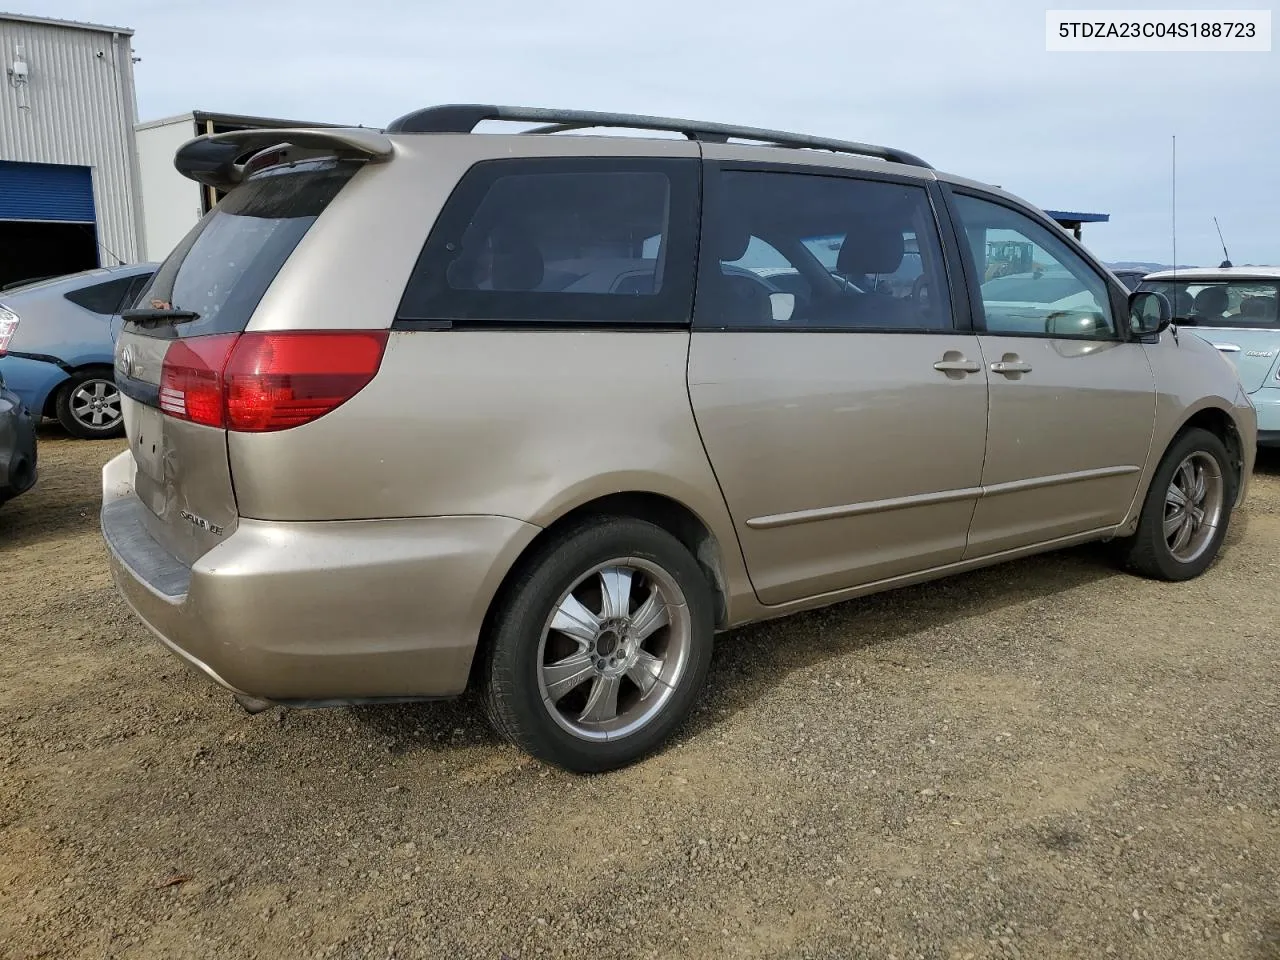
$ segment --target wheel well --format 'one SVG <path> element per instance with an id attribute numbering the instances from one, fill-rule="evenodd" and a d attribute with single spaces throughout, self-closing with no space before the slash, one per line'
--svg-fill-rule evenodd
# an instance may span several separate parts
<path id="1" fill-rule="evenodd" d="M 690 552 L 707 578 L 715 605 L 716 624 L 719 628 L 727 622 L 727 588 L 717 540 L 703 521 L 694 513 L 678 501 L 662 495 L 646 492 L 622 492 L 604 496 L 581 505 L 566 513 L 540 532 L 526 547 L 508 572 L 490 604 L 482 629 L 476 655 L 473 660 L 471 682 L 475 681 L 483 655 L 483 647 L 489 642 L 492 618 L 513 578 L 519 575 L 527 559 L 547 541 L 569 527 L 587 523 L 596 518 L 625 517 L 648 521 L 664 529 L 682 543 Z"/>
<path id="2" fill-rule="evenodd" d="M 1239 490 L 1243 477 L 1244 458 L 1242 441 L 1232 418 L 1223 410 L 1216 408 L 1206 408 L 1191 416 L 1178 433 L 1179 438 L 1189 430 L 1197 428 L 1205 429 L 1221 439 L 1226 447 L 1235 473 L 1236 490 Z"/>
<path id="3" fill-rule="evenodd" d="M 602 517 L 629 517 L 650 522 L 666 530 L 688 549 L 706 576 L 715 600 L 717 625 L 722 625 L 727 620 L 727 589 L 717 541 L 703 521 L 684 505 L 669 497 L 647 492 L 622 492 L 604 496 L 588 502 L 568 512 L 542 531 L 526 550 L 526 554 L 546 539 L 557 534 L 566 527 Z"/>

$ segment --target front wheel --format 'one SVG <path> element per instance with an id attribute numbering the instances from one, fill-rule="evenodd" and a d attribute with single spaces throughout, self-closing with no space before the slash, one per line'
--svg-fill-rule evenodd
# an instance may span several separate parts
<path id="1" fill-rule="evenodd" d="M 539 549 L 501 599 L 493 620 L 484 669 L 485 701 L 491 721 L 511 741 L 537 758 L 576 772 L 596 772 L 625 766 L 657 749 L 690 714 L 709 667 L 714 627 L 713 601 L 707 579 L 687 549 L 677 539 L 653 523 L 612 517 L 567 532 Z"/>
<path id="2" fill-rule="evenodd" d="M 124 431 L 120 393 L 109 370 L 89 370 L 76 373 L 62 386 L 57 395 L 55 409 L 57 418 L 67 432 L 80 439 L 107 439 L 121 436 Z"/>
<path id="3" fill-rule="evenodd" d="M 1189 580 L 1203 573 L 1215 559 L 1225 538 L 1236 495 L 1236 482 L 1229 454 L 1221 439 L 1207 430 L 1196 428 L 1188 431 L 1171 445 L 1154 476 L 1143 507 L 1136 533 L 1121 544 L 1122 556 L 1127 566 L 1146 576 L 1171 581 Z"/>

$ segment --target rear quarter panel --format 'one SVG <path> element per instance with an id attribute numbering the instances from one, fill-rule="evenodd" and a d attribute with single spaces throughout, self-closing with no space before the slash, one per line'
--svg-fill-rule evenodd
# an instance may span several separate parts
<path id="1" fill-rule="evenodd" d="M 1182 332 L 1190 332 L 1214 346 L 1234 365 L 1246 391 L 1252 393 L 1274 381 L 1275 369 L 1280 356 L 1280 329 L 1257 329 L 1197 327 L 1185 328 Z"/>
<path id="2" fill-rule="evenodd" d="M 525 330 L 392 332 L 379 374 L 367 388 L 332 413 L 305 426 L 270 434 L 228 433 L 228 449 L 238 510 L 242 517 L 270 520 L 331 520 L 480 514 L 505 516 L 545 527 L 576 507 L 609 493 L 646 492 L 671 497 L 699 516 L 717 539 L 731 609 L 736 595 L 751 595 L 733 528 L 694 424 L 686 380 L 689 331 Z M 421 135 L 394 138 L 395 156 L 390 162 L 369 165 L 341 192 L 280 272 L 250 321 L 249 330 L 389 328 L 431 226 L 461 175 L 477 161 L 510 156 L 699 156 L 696 143 L 631 138 Z"/>
<path id="3" fill-rule="evenodd" d="M 732 524 L 693 420 L 686 384 L 689 332 L 531 331 L 446 331 L 393 333 L 377 378 L 357 396 L 332 413 L 309 424 L 279 433 L 227 435 L 239 515 L 257 519 L 295 521 L 475 515 L 501 515 L 545 527 L 575 508 L 605 495 L 628 492 L 654 493 L 674 499 L 696 514 L 716 537 L 730 603 L 751 593 Z"/>
<path id="4" fill-rule="evenodd" d="M 33 293 L 29 299 L 17 297 L 5 302 L 20 316 L 20 322 L 8 348 L 11 353 L 26 353 L 54 357 L 71 366 L 78 366 L 90 363 L 111 363 L 113 351 L 109 318 L 97 315 L 67 300 L 60 286 L 50 290 Z"/>

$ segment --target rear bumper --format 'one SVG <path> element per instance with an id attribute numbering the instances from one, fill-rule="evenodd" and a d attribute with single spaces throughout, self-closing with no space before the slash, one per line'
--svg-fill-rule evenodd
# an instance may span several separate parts
<path id="1" fill-rule="evenodd" d="M 115 582 L 132 609 L 171 651 L 224 687 L 241 695 L 275 702 L 320 705 L 383 699 L 448 697 L 464 691 L 484 617 L 503 576 L 539 529 L 514 519 L 485 516 L 300 523 L 267 522 L 241 518 L 234 532 L 188 567 L 148 535 L 140 519 L 145 507 L 132 493 L 133 458 L 127 451 L 104 467 L 103 529 Z"/>
<path id="2" fill-rule="evenodd" d="M 15 393 L 0 386 L 0 503 L 24 492 L 35 484 L 37 477 L 37 443 L 34 419 Z"/>

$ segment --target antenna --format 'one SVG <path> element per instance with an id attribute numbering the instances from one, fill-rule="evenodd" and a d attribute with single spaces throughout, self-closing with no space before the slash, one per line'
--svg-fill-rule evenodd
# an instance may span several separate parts
<path id="1" fill-rule="evenodd" d="M 1173 135 L 1172 140 L 1171 198 L 1171 232 L 1174 279 L 1176 283 L 1176 273 L 1178 265 L 1176 239 L 1176 135 Z"/>
<path id="2" fill-rule="evenodd" d="M 1224 255 L 1224 259 L 1219 268 L 1228 268 L 1232 267 L 1219 224 L 1216 215 L 1213 218 L 1223 249 Z"/>

